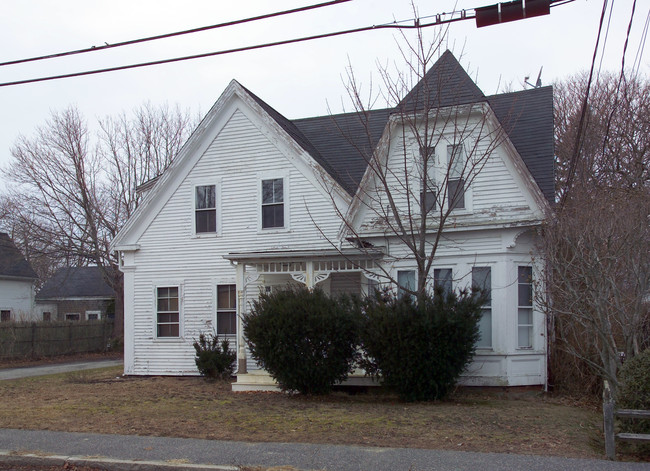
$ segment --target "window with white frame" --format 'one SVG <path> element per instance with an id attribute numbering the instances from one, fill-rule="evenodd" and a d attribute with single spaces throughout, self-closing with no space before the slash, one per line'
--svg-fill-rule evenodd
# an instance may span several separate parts
<path id="1" fill-rule="evenodd" d="M 261 210 L 262 228 L 284 228 L 284 178 L 263 179 L 261 183 L 262 196 L 261 201 L 262 205 Z"/>
<path id="2" fill-rule="evenodd" d="M 448 204 L 449 210 L 458 209 L 465 209 L 465 158 L 462 144 L 447 145 L 448 169 L 447 190 Z"/>
<path id="3" fill-rule="evenodd" d="M 203 185 L 195 187 L 195 231 L 197 234 L 202 233 L 215 233 L 217 230 L 217 210 L 216 185 Z"/>
<path id="4" fill-rule="evenodd" d="M 236 284 L 229 284 L 227 285 L 217 285 L 217 335 L 236 335 L 236 303 L 237 301 Z"/>
<path id="5" fill-rule="evenodd" d="M 436 184 L 435 171 L 435 147 L 420 147 L 421 183 L 421 200 L 427 214 L 436 208 L 436 203 L 438 195 L 438 189 Z"/>
<path id="6" fill-rule="evenodd" d="M 416 286 L 415 281 L 415 270 L 401 270 L 397 272 L 398 292 L 398 297 L 409 295 L 409 291 L 415 291 Z"/>
<path id="7" fill-rule="evenodd" d="M 86 319 L 89 320 L 100 320 L 101 318 L 101 311 L 95 310 L 91 311 L 86 311 Z"/>
<path id="8" fill-rule="evenodd" d="M 453 292 L 453 284 L 452 269 L 448 268 L 441 268 L 439 269 L 434 269 L 434 287 L 442 289 L 445 296 Z"/>
<path id="9" fill-rule="evenodd" d="M 518 348 L 532 348 L 533 326 L 533 282 L 532 267 L 528 266 L 518 266 Z"/>
<path id="10" fill-rule="evenodd" d="M 472 267 L 472 288 L 480 289 L 483 293 L 487 295 L 487 300 L 482 309 L 482 316 L 479 322 L 479 328 L 480 338 L 476 345 L 479 348 L 492 348 L 492 317 L 491 294 L 491 267 Z"/>
<path id="11" fill-rule="evenodd" d="M 156 323 L 157 337 L 162 338 L 176 338 L 180 337 L 180 315 L 179 286 L 171 286 L 169 287 L 158 287 L 156 290 L 156 297 L 157 313 Z"/>

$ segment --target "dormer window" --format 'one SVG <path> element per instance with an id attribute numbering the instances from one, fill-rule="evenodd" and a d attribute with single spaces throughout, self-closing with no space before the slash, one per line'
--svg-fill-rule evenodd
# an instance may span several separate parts
<path id="1" fill-rule="evenodd" d="M 261 211 L 263 229 L 272 228 L 283 228 L 285 224 L 284 219 L 284 182 L 283 178 L 270 179 L 262 180 L 262 204 Z"/>
<path id="2" fill-rule="evenodd" d="M 195 195 L 195 231 L 197 234 L 204 233 L 216 233 L 217 229 L 216 190 L 216 185 L 204 185 L 200 186 L 196 186 Z"/>
<path id="3" fill-rule="evenodd" d="M 459 209 L 465 209 L 465 159 L 462 144 L 447 145 L 448 167 L 448 181 L 447 188 L 448 206 L 450 210 Z"/>

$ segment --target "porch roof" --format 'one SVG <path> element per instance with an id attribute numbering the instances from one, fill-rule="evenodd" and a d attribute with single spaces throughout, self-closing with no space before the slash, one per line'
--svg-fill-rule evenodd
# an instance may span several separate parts
<path id="1" fill-rule="evenodd" d="M 222 257 L 226 259 L 235 262 L 247 262 L 296 261 L 319 260 L 329 259 L 332 260 L 344 260 L 351 259 L 355 260 L 366 259 L 377 259 L 383 257 L 384 253 L 380 248 L 367 248 L 361 249 L 347 248 L 342 250 L 335 249 L 291 250 L 258 251 L 244 252 L 231 252 Z"/>

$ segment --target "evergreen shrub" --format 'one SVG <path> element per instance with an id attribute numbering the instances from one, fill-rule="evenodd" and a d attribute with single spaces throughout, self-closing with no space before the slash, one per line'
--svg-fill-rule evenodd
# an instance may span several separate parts
<path id="1" fill-rule="evenodd" d="M 396 391 L 403 400 L 410 401 L 436 400 L 445 397 L 452 389 L 460 375 L 471 361 L 479 335 L 478 323 L 481 317 L 481 308 L 487 299 L 478 292 L 463 291 L 445 294 L 441 289 L 426 295 L 419 306 L 410 296 L 396 297 L 386 292 L 377 292 L 362 303 L 363 320 L 360 337 L 364 356 L 361 362 L 366 371 L 378 377 L 384 385 Z"/>
<path id="2" fill-rule="evenodd" d="M 244 320 L 244 332 L 252 356 L 278 383 L 284 391 L 296 391 L 303 394 L 325 394 L 331 391 L 333 385 L 344 380 L 353 369 L 358 341 L 358 320 L 353 300 L 347 297 L 330 297 L 318 288 L 311 291 L 303 287 L 289 287 L 270 293 L 262 293 L 252 306 L 251 312 Z"/>
<path id="3" fill-rule="evenodd" d="M 617 401 L 617 408 L 627 409 L 650 410 L 650 349 L 648 349 L 625 361 L 618 374 L 619 386 Z M 621 428 L 624 432 L 637 433 L 650 433 L 650 419 L 625 419 L 621 421 Z"/>
<path id="4" fill-rule="evenodd" d="M 217 335 L 200 333 L 198 340 L 193 343 L 196 352 L 195 363 L 201 375 L 207 378 L 214 379 L 228 379 L 234 372 L 236 357 L 236 353 L 230 349 L 230 345 L 228 339 L 222 339 L 221 341 Z"/>

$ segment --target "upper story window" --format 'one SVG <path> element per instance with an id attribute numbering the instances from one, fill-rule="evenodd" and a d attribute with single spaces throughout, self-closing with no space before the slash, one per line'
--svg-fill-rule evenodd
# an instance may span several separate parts
<path id="1" fill-rule="evenodd" d="M 202 233 L 215 233 L 217 230 L 216 185 L 203 185 L 201 186 L 196 186 L 195 195 L 195 231 L 197 234 Z"/>
<path id="2" fill-rule="evenodd" d="M 465 209 L 465 158 L 462 144 L 447 145 L 448 169 L 448 180 L 447 188 L 448 206 L 450 210 L 457 209 Z"/>
<path id="3" fill-rule="evenodd" d="M 479 325 L 480 338 L 476 345 L 479 348 L 492 348 L 492 316 L 491 293 L 491 267 L 472 267 L 472 287 L 480 289 L 487 294 L 488 298 L 482 309 L 482 316 Z"/>
<path id="4" fill-rule="evenodd" d="M 284 228 L 284 182 L 283 178 L 270 179 L 262 180 L 262 205 L 261 209 L 262 213 L 262 228 Z"/>
<path id="5" fill-rule="evenodd" d="M 156 292 L 157 312 L 157 317 L 156 321 L 157 327 L 157 337 L 180 337 L 180 317 L 179 294 L 179 286 L 171 286 L 169 287 L 158 287 Z"/>
<path id="6" fill-rule="evenodd" d="M 421 201 L 423 202 L 426 213 L 428 213 L 434 209 L 435 209 L 438 195 L 438 189 L 436 184 L 435 171 L 436 173 L 435 160 L 435 147 L 421 147 L 420 152 L 422 177 L 421 181 L 422 185 L 421 190 Z"/>
<path id="7" fill-rule="evenodd" d="M 528 266 L 518 266 L 518 348 L 532 348 L 533 318 L 533 288 L 532 267 Z"/>

